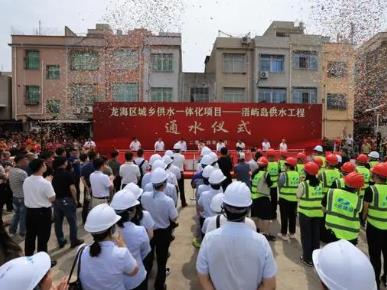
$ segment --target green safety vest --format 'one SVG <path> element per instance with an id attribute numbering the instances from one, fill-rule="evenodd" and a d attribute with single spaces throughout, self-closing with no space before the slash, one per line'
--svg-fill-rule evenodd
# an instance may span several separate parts
<path id="1" fill-rule="evenodd" d="M 302 182 L 305 191 L 304 195 L 300 198 L 298 208 L 298 212 L 303 214 L 308 217 L 313 218 L 317 217 L 321 218 L 324 216 L 321 203 L 323 198 L 322 185 L 320 184 L 314 187 L 309 185 L 309 180 Z"/>
<path id="2" fill-rule="evenodd" d="M 379 164 L 379 161 L 370 161 L 369 163 L 371 170 L 375 165 Z"/>
<path id="3" fill-rule="evenodd" d="M 362 209 L 362 200 L 357 193 L 353 193 L 342 189 L 331 189 L 327 195 L 327 202 L 325 224 L 326 228 L 332 230 L 338 239 L 353 240 L 357 238 L 360 230 L 360 223 L 359 214 Z"/>
<path id="4" fill-rule="evenodd" d="M 285 166 L 286 160 L 279 160 L 278 163 L 278 167 L 279 165 L 280 172 L 285 172 L 286 170 L 286 164 Z"/>
<path id="5" fill-rule="evenodd" d="M 322 171 L 323 192 L 324 193 L 324 196 L 332 186 L 335 181 L 341 177 L 341 174 L 338 169 L 334 168 L 336 169 L 326 169 Z"/>
<path id="6" fill-rule="evenodd" d="M 279 190 L 279 197 L 292 202 L 297 202 L 297 198 L 296 194 L 298 186 L 300 182 L 300 177 L 298 172 L 293 170 L 291 171 L 287 171 L 284 173 L 286 176 L 286 181 L 284 185 Z"/>
<path id="7" fill-rule="evenodd" d="M 364 197 L 365 191 L 365 189 L 369 187 L 369 183 L 371 178 L 371 173 L 369 169 L 364 166 L 360 166 L 362 165 L 356 167 L 357 171 L 357 172 L 363 175 L 364 179 L 364 185 L 360 191 L 359 195 L 362 197 Z"/>
<path id="8" fill-rule="evenodd" d="M 346 188 L 345 187 L 344 177 L 340 177 L 342 178 L 336 179 L 336 184 L 337 188 L 342 189 Z"/>
<path id="9" fill-rule="evenodd" d="M 306 175 L 304 169 L 304 164 L 297 164 L 296 167 L 297 172 L 299 173 L 300 177 L 305 177 Z"/>
<path id="10" fill-rule="evenodd" d="M 368 213 L 368 217 L 367 219 L 368 223 L 380 230 L 387 230 L 387 185 L 383 184 L 376 184 L 371 187 L 373 195 L 372 201 L 369 206 Z"/>
<path id="11" fill-rule="evenodd" d="M 258 186 L 261 181 L 261 179 L 266 177 L 266 171 L 259 171 L 254 177 L 252 180 L 251 194 L 251 198 L 254 199 L 260 198 L 263 197 L 267 197 L 269 196 L 259 192 L 258 191 Z"/>
<path id="12" fill-rule="evenodd" d="M 276 188 L 277 186 L 279 175 L 279 167 L 277 162 L 273 161 L 271 162 L 269 162 L 267 167 L 267 171 L 270 175 L 270 178 L 273 183 L 271 187 L 272 188 Z"/>

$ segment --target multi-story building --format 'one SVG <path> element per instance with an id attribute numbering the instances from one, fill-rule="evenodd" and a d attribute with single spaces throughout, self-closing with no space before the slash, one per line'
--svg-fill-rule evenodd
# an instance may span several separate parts
<path id="1" fill-rule="evenodd" d="M 144 29 L 135 29 L 123 34 L 121 30 L 114 33 L 107 24 L 97 24 L 95 29 L 89 29 L 86 36 L 79 36 L 66 27 L 64 36 L 26 35 L 12 35 L 12 41 L 13 91 L 13 118 L 25 122 L 29 120 L 38 120 L 42 122 L 64 122 L 69 123 L 90 122 L 92 115 L 92 108 L 94 101 L 178 101 L 180 94 L 179 90 L 181 79 L 181 35 L 177 33 L 162 33 L 155 35 Z"/>
<path id="2" fill-rule="evenodd" d="M 379 130 L 385 137 L 387 134 L 387 118 L 385 118 L 387 111 L 387 32 L 380 32 L 363 44 L 357 51 L 356 68 L 356 82 L 355 105 L 355 121 L 356 135 L 361 136 L 374 134 Z"/>

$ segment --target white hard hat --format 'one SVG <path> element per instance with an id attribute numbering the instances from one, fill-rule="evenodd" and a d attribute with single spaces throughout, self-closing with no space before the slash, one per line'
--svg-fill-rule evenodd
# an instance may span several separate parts
<path id="1" fill-rule="evenodd" d="M 342 156 L 338 154 L 336 154 L 336 158 L 337 156 L 338 163 L 342 163 Z"/>
<path id="2" fill-rule="evenodd" d="M 172 150 L 166 150 L 164 154 L 164 156 L 168 156 L 172 158 L 174 154 Z"/>
<path id="3" fill-rule="evenodd" d="M 226 189 L 224 194 L 224 198 L 223 202 L 228 205 L 236 207 L 248 207 L 252 204 L 251 193 L 249 187 L 244 183 L 239 181 L 235 181 L 230 184 Z"/>
<path id="4" fill-rule="evenodd" d="M 132 182 L 128 184 L 124 187 L 124 189 L 129 190 L 135 195 L 136 199 L 139 199 L 143 192 L 143 189 L 141 188 L 136 184 Z"/>
<path id="5" fill-rule="evenodd" d="M 152 167 L 152 171 L 156 170 L 154 169 L 160 168 L 165 169 L 167 166 L 163 160 L 161 159 L 159 160 L 157 160 L 153 162 Z"/>
<path id="6" fill-rule="evenodd" d="M 173 164 L 173 160 L 170 156 L 164 155 L 162 159 L 162 160 L 166 165 L 167 166 L 171 164 L 172 162 Z"/>
<path id="7" fill-rule="evenodd" d="M 121 218 L 121 217 L 117 215 L 112 207 L 105 203 L 98 205 L 92 209 L 89 213 L 87 217 L 86 222 L 84 227 L 87 232 L 92 233 L 101 233 L 105 231 L 117 223 Z"/>
<path id="8" fill-rule="evenodd" d="M 0 268 L 0 289 L 15 290 L 33 290 L 39 283 L 47 273 L 50 269 L 51 265 L 51 260 L 49 256 L 46 252 L 39 252 L 32 256 L 22 257 L 16 258 L 11 260 L 4 264 Z"/>
<path id="9" fill-rule="evenodd" d="M 122 189 L 124 190 L 119 191 L 116 193 L 114 195 L 110 205 L 114 210 L 118 211 L 122 211 L 135 206 L 139 204 L 139 202 L 136 197 L 134 193 L 127 189 Z"/>
<path id="10" fill-rule="evenodd" d="M 153 164 L 156 160 L 160 160 L 161 158 L 162 157 L 158 154 L 154 154 L 150 156 L 149 161 L 149 163 L 152 167 L 153 165 Z"/>
<path id="11" fill-rule="evenodd" d="M 216 170 L 212 171 L 209 177 L 209 183 L 212 184 L 219 184 L 223 182 L 226 178 L 223 173 L 220 169 L 214 169 Z"/>
<path id="12" fill-rule="evenodd" d="M 201 149 L 201 156 L 204 156 L 212 152 L 212 151 L 209 147 L 205 146 Z"/>
<path id="13" fill-rule="evenodd" d="M 319 152 L 321 152 L 322 154 L 323 150 L 323 147 L 320 145 L 316 145 L 318 146 L 315 146 L 313 150 Z"/>
<path id="14" fill-rule="evenodd" d="M 179 143 L 175 143 L 173 147 L 174 150 L 181 150 L 181 145 Z"/>
<path id="15" fill-rule="evenodd" d="M 203 177 L 208 179 L 210 176 L 210 174 L 216 169 L 213 166 L 209 165 L 207 165 L 203 170 L 202 175 Z"/>
<path id="16" fill-rule="evenodd" d="M 324 248 L 313 251 L 313 262 L 316 270 L 321 280 L 329 289 L 336 290 L 375 290 L 377 289 L 373 267 L 365 254 L 351 243 L 345 240 L 340 240 L 329 244 L 324 247 Z"/>
<path id="17" fill-rule="evenodd" d="M 151 183 L 154 184 L 160 184 L 166 181 L 168 177 L 167 172 L 162 168 L 158 168 L 153 171 L 152 170 L 151 177 Z"/>
<path id="18" fill-rule="evenodd" d="M 218 161 L 218 157 L 216 153 L 211 151 L 211 152 L 207 155 L 211 157 L 211 161 L 210 165 L 211 164 Z"/>
<path id="19" fill-rule="evenodd" d="M 369 153 L 368 156 L 369 157 L 375 159 L 379 159 L 380 157 L 379 153 L 375 151 L 373 151 Z"/>
<path id="20" fill-rule="evenodd" d="M 245 153 L 241 152 L 239 154 L 239 158 L 240 160 L 245 159 Z"/>
<path id="21" fill-rule="evenodd" d="M 213 163 L 213 157 L 212 157 L 208 154 L 206 155 L 205 155 L 201 158 L 200 163 L 202 165 L 209 165 Z"/>
<path id="22" fill-rule="evenodd" d="M 222 206 L 224 197 L 224 193 L 217 193 L 212 199 L 210 205 L 211 210 L 216 213 L 220 213 L 222 210 Z"/>

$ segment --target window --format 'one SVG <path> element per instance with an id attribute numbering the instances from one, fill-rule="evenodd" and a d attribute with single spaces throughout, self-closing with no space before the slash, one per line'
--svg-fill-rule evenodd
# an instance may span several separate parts
<path id="1" fill-rule="evenodd" d="M 86 104 L 92 104 L 96 97 L 94 97 L 94 86 L 90 84 L 73 84 L 71 88 L 71 104 L 74 106 L 82 106 Z"/>
<path id="2" fill-rule="evenodd" d="M 258 93 L 258 103 L 286 103 L 287 95 L 286 88 L 270 88 L 260 87 Z"/>
<path id="3" fill-rule="evenodd" d="M 114 101 L 118 101 L 123 102 L 127 101 L 128 102 L 133 102 L 138 101 L 138 84 L 136 83 L 116 83 L 118 84 L 113 84 L 112 89 L 112 96 Z"/>
<path id="4" fill-rule="evenodd" d="M 267 71 L 276 73 L 283 72 L 284 70 L 284 56 L 282 55 L 273 55 L 261 54 L 260 57 L 260 71 Z"/>
<path id="5" fill-rule="evenodd" d="M 99 66 L 99 57 L 97 52 L 93 51 L 73 51 L 70 56 L 70 66 L 71 70 L 80 71 L 91 71 L 98 70 Z"/>
<path id="6" fill-rule="evenodd" d="M 60 100 L 47 100 L 46 106 L 47 110 L 48 113 L 57 114 L 61 113 L 60 112 Z"/>
<path id="7" fill-rule="evenodd" d="M 26 50 L 25 61 L 25 69 L 34 70 L 38 70 L 40 67 L 40 52 L 37 50 Z"/>
<path id="8" fill-rule="evenodd" d="M 245 94 L 245 88 L 229 88 L 225 87 L 224 90 L 224 94 L 223 98 L 224 102 L 229 102 L 233 103 L 238 102 L 247 102 L 247 98 Z"/>
<path id="9" fill-rule="evenodd" d="M 32 86 L 26 86 L 25 89 L 25 104 L 28 105 L 38 105 L 40 101 L 40 86 L 30 85 Z"/>
<path id="10" fill-rule="evenodd" d="M 332 94 L 328 93 L 327 96 L 327 109 L 330 110 L 334 110 L 345 111 L 347 108 L 347 102 L 346 95 L 342 94 Z"/>
<path id="11" fill-rule="evenodd" d="M 170 102 L 172 101 L 173 93 L 173 88 L 161 87 L 152 87 L 151 90 L 151 101 L 158 102 Z"/>
<path id="12" fill-rule="evenodd" d="M 132 70 L 137 68 L 138 66 L 138 52 L 127 49 L 122 49 L 114 51 L 113 56 L 113 68 L 119 70 Z"/>
<path id="13" fill-rule="evenodd" d="M 317 70 L 318 64 L 318 59 L 317 52 L 311 51 L 297 51 L 293 53 L 293 67 L 294 69 L 313 70 Z"/>
<path id="14" fill-rule="evenodd" d="M 50 80 L 55 80 L 60 78 L 60 69 L 59 65 L 47 65 L 46 68 L 47 73 L 46 78 Z"/>
<path id="15" fill-rule="evenodd" d="M 317 88 L 308 88 L 298 87 L 294 87 L 293 90 L 292 94 L 293 98 L 293 103 L 300 103 L 298 104 L 307 103 L 313 104 L 317 103 Z"/>
<path id="16" fill-rule="evenodd" d="M 152 68 L 153 72 L 173 72 L 173 54 L 152 54 L 151 57 Z"/>
<path id="17" fill-rule="evenodd" d="M 344 62 L 328 62 L 328 64 L 327 73 L 329 78 L 344 78 L 347 72 L 347 64 Z"/>
<path id="18" fill-rule="evenodd" d="M 191 88 L 190 91 L 190 98 L 191 102 L 209 102 L 209 88 L 204 87 L 201 87 L 197 88 Z"/>
<path id="19" fill-rule="evenodd" d="M 224 73 L 244 73 L 246 72 L 245 55 L 246 54 L 235 54 L 225 53 L 224 56 L 224 60 L 223 69 Z"/>

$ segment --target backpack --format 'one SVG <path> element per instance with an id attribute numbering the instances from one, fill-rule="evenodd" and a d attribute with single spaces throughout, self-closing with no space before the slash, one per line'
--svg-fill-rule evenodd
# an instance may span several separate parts
<path id="1" fill-rule="evenodd" d="M 145 159 L 143 159 L 143 161 L 139 164 L 138 164 L 134 161 L 133 160 L 134 164 L 135 164 L 139 166 L 140 173 L 140 177 L 138 182 L 137 185 L 141 187 L 142 180 L 144 175 L 143 169 L 142 167 L 145 162 Z"/>

